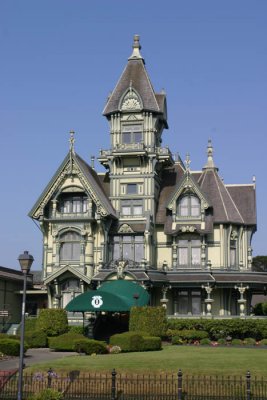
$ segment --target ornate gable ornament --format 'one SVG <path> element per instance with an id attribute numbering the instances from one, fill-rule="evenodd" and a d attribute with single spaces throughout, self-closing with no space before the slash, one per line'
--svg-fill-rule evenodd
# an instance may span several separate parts
<path id="1" fill-rule="evenodd" d="M 74 175 L 79 178 L 81 187 L 83 187 L 85 192 L 88 194 L 95 204 L 97 208 L 97 212 L 103 217 L 108 215 L 107 211 L 98 197 L 92 185 L 88 181 L 79 167 L 78 163 L 75 159 L 75 155 L 72 153 L 64 160 L 62 164 L 57 173 L 47 186 L 44 192 L 40 197 L 29 214 L 31 218 L 38 219 L 44 215 L 44 209 L 52 197 L 54 193 L 58 192 L 63 185 L 66 179 L 70 177 L 74 177 Z"/>
<path id="2" fill-rule="evenodd" d="M 140 111 L 142 108 L 142 102 L 139 95 L 137 94 L 130 84 L 130 87 L 126 93 L 122 98 L 121 105 L 120 107 L 121 111 Z"/>
<path id="3" fill-rule="evenodd" d="M 127 224 L 122 224 L 119 229 L 118 232 L 119 233 L 134 233 L 133 229 Z"/>

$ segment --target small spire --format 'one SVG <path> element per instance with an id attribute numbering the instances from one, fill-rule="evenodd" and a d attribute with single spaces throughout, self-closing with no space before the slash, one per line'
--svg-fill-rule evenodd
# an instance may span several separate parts
<path id="1" fill-rule="evenodd" d="M 95 167 L 94 164 L 95 160 L 95 156 L 91 156 L 91 167 L 94 171 Z"/>
<path id="2" fill-rule="evenodd" d="M 71 130 L 70 133 L 70 137 L 69 141 L 70 145 L 70 152 L 74 154 L 75 154 L 74 145 L 75 141 L 74 134 L 75 136 L 75 131 Z"/>
<path id="3" fill-rule="evenodd" d="M 217 169 L 214 163 L 213 156 L 213 148 L 211 139 L 208 140 L 207 153 L 208 157 L 206 165 L 203 167 L 206 169 L 208 168 Z"/>
<path id="4" fill-rule="evenodd" d="M 186 170 L 187 171 L 189 172 L 190 170 L 190 166 L 191 162 L 189 153 L 187 153 L 186 156 L 185 164 Z"/>
<path id="5" fill-rule="evenodd" d="M 129 61 L 131 59 L 143 59 L 140 52 L 141 48 L 140 41 L 139 43 L 140 36 L 138 35 L 134 35 L 133 49 L 132 55 L 129 57 Z"/>

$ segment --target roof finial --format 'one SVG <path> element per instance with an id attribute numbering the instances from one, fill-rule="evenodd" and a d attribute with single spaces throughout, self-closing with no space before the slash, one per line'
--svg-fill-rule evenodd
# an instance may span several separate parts
<path id="1" fill-rule="evenodd" d="M 190 171 L 190 164 L 191 162 L 189 153 L 187 153 L 186 156 L 185 165 L 187 173 L 188 172 Z"/>
<path id="2" fill-rule="evenodd" d="M 74 154 L 75 154 L 74 147 L 75 137 L 74 139 L 75 132 L 76 131 L 72 130 L 70 132 L 70 137 L 69 141 L 70 145 L 70 152 Z"/>
<path id="3" fill-rule="evenodd" d="M 209 139 L 208 142 L 207 151 L 207 155 L 208 157 L 206 165 L 204 166 L 205 170 L 207 168 L 213 168 L 217 169 L 214 163 L 213 156 L 213 148 L 211 139 Z"/>
<path id="4" fill-rule="evenodd" d="M 137 35 L 134 35 L 133 49 L 132 55 L 130 56 L 129 60 L 132 59 L 142 59 L 142 57 L 140 53 L 141 48 L 140 41 L 139 43 L 140 36 L 136 34 Z"/>

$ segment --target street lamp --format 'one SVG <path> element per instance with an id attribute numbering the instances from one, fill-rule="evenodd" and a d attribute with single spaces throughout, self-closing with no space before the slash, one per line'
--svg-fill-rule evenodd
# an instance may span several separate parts
<path id="1" fill-rule="evenodd" d="M 22 388 L 23 376 L 24 346 L 24 342 L 25 320 L 25 313 L 26 295 L 27 275 L 29 272 L 34 259 L 32 255 L 31 256 L 27 250 L 23 254 L 19 255 L 18 259 L 23 275 L 23 291 L 22 306 L 21 321 L 20 344 L 20 353 L 19 364 L 18 387 L 18 391 L 17 400 L 22 400 Z"/>

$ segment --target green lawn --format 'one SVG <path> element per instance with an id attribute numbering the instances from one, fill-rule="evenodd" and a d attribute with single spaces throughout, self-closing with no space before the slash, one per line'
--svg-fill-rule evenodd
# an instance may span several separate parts
<path id="1" fill-rule="evenodd" d="M 56 371 L 61 371 L 79 370 L 85 372 L 110 372 L 114 367 L 118 372 L 139 373 L 176 373 L 180 367 L 185 374 L 200 375 L 222 375 L 226 376 L 234 375 L 238 376 L 243 375 L 249 370 L 253 376 L 267 376 L 267 350 L 264 348 L 248 348 L 185 346 L 165 346 L 162 351 L 127 353 L 110 355 L 80 356 L 73 356 L 55 361 L 47 363 L 37 364 L 30 368 L 26 371 L 47 371 L 50 366 Z"/>

